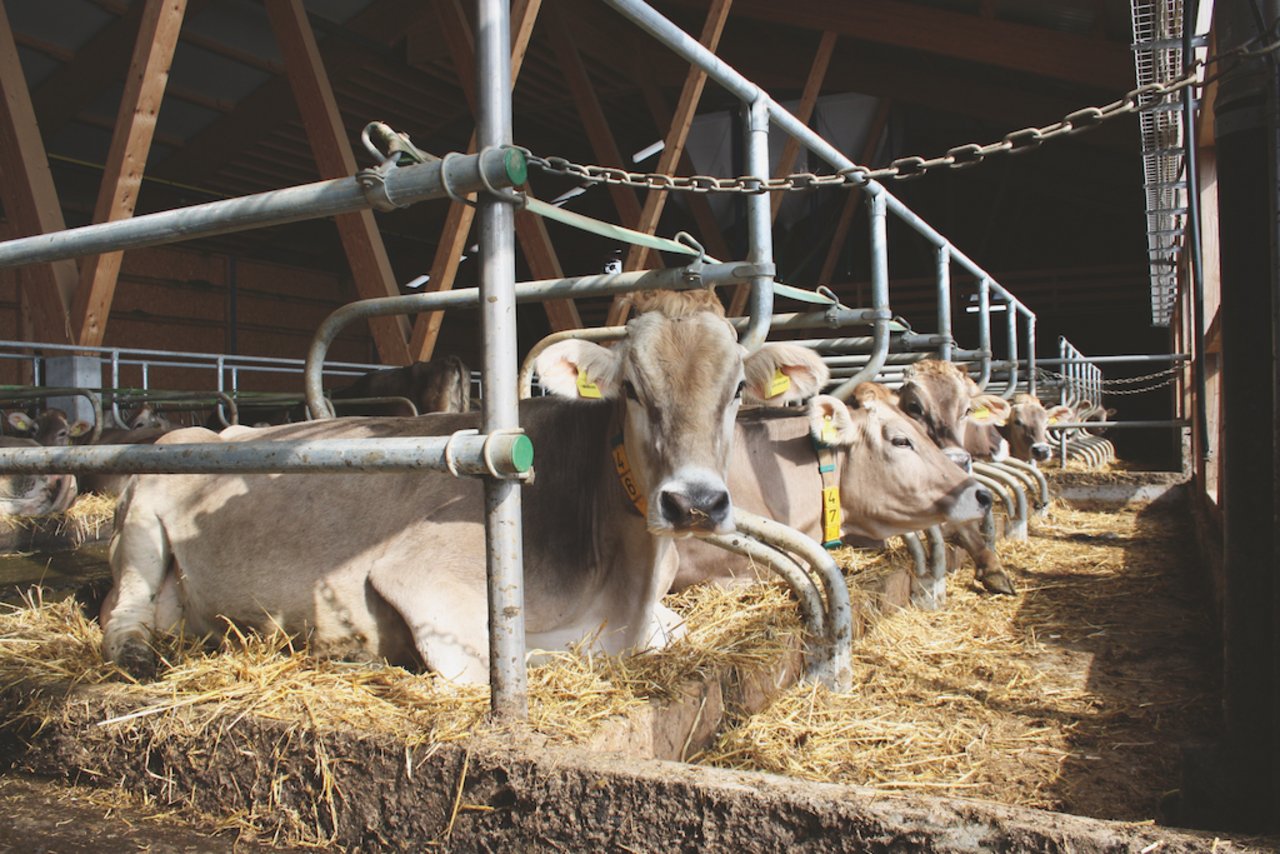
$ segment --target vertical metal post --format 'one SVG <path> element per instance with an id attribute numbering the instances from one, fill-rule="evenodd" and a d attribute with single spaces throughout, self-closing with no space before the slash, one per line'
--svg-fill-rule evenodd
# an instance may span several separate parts
<path id="1" fill-rule="evenodd" d="M 769 151 L 769 127 L 770 121 L 767 97 L 762 96 L 745 106 L 745 144 L 747 175 L 766 176 L 770 174 Z M 749 246 L 747 259 L 754 264 L 773 264 L 771 203 L 768 193 L 763 191 L 746 197 Z M 753 276 L 750 285 L 749 323 L 740 340 L 747 351 L 755 351 L 763 344 L 769 330 L 773 301 L 772 276 Z"/>
<path id="2" fill-rule="evenodd" d="M 979 388 L 985 390 L 991 375 L 991 340 L 990 317 L 990 290 L 991 282 L 989 277 L 983 276 L 978 279 L 979 313 L 979 349 L 982 353 L 980 375 L 977 381 Z"/>
<path id="3" fill-rule="evenodd" d="M 1028 372 L 1028 393 L 1033 396 L 1037 395 L 1036 360 L 1036 328 L 1037 318 L 1035 314 L 1028 311 L 1026 315 L 1028 350 L 1027 354 Z"/>
<path id="4" fill-rule="evenodd" d="M 938 357 L 944 361 L 951 361 L 953 344 L 952 335 L 951 295 L 950 280 L 950 259 L 951 249 L 949 245 L 945 244 L 937 249 L 936 263 L 938 302 L 938 333 L 943 340 L 939 347 Z"/>
<path id="5" fill-rule="evenodd" d="M 1008 386 L 1001 396 L 1005 399 L 1011 399 L 1015 394 L 1018 377 L 1018 353 L 1017 320 L 1020 305 L 1009 296 L 1006 303 L 1009 370 L 1008 377 Z"/>
<path id="6" fill-rule="evenodd" d="M 496 717 L 527 718 L 527 693 L 520 482 L 513 480 L 489 479 L 485 480 L 485 514 L 489 616 L 491 710 Z M 483 429 L 486 433 L 519 426 L 518 408 L 515 285 L 514 210 L 508 203 L 488 193 L 477 194 L 481 258 L 481 328 L 485 345 L 482 363 L 486 386 L 483 401 Z M 477 67 L 479 84 L 477 141 L 480 148 L 512 144 L 512 125 L 509 6 L 504 0 L 478 0 L 477 27 Z"/>

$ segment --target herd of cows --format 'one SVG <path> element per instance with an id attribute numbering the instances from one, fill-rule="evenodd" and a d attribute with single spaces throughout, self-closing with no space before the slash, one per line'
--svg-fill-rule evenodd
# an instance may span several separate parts
<path id="1" fill-rule="evenodd" d="M 675 588 L 755 579 L 751 563 L 700 540 L 699 535 L 731 531 L 734 505 L 791 526 L 821 542 L 870 543 L 939 524 L 973 558 L 976 579 L 990 591 L 1011 594 L 1014 586 L 979 529 L 994 496 L 967 472 L 973 459 L 1043 461 L 1052 455 L 1045 428 L 1072 413 L 1022 394 L 1011 401 L 981 392 L 960 366 L 932 360 L 911 365 L 899 390 L 864 382 L 847 402 L 822 394 L 829 371 L 813 350 L 778 341 L 745 355 L 714 294 L 696 291 L 639 293 L 626 339 L 610 349 L 584 340 L 563 340 L 540 353 L 534 366 L 548 395 L 521 402 L 520 419 L 537 452 L 536 475 L 523 491 L 526 635 L 529 649 L 559 650 L 590 636 L 604 653 L 662 647 L 684 630 L 661 598 Z M 78 488 L 119 494 L 110 558 L 114 584 L 101 611 L 105 656 L 140 678 L 155 674 L 152 636 L 160 631 L 218 638 L 227 624 L 304 634 L 316 654 L 426 667 L 453 681 L 487 683 L 488 655 L 483 484 L 437 472 L 391 473 L 82 477 Z M 481 426 L 470 406 L 470 371 L 453 357 L 371 375 L 341 393 L 349 398 L 408 397 L 424 415 L 408 418 L 373 409 L 357 416 L 256 427 L 173 428 L 148 406 L 120 428 L 103 430 L 97 441 L 165 444 L 446 435 Z M 0 476 L 0 512 L 22 514 L 64 511 L 76 497 L 77 483 L 70 475 Z M 3 445 L 68 445 L 84 439 L 92 427 L 51 409 L 38 415 L 10 414 Z"/>

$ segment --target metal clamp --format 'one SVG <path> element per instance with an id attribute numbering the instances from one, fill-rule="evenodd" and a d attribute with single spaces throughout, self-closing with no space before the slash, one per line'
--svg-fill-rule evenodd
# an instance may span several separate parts
<path id="1" fill-rule="evenodd" d="M 498 471 L 491 456 L 493 440 L 497 437 L 504 436 L 520 436 L 525 435 L 525 431 L 519 427 L 495 429 L 487 435 L 481 450 L 481 454 L 484 464 L 490 475 L 496 479 L 507 479 L 527 481 L 532 477 L 532 469 L 512 475 L 504 474 Z"/>
<path id="2" fill-rule="evenodd" d="M 457 462 L 454 449 L 454 443 L 460 436 L 478 435 L 478 429 L 465 429 L 453 432 L 444 446 L 443 457 L 446 468 L 451 475 L 456 478 L 464 477 L 457 469 Z M 492 473 L 493 467 L 488 454 L 488 442 L 486 441 L 484 448 L 484 458 L 486 466 Z"/>

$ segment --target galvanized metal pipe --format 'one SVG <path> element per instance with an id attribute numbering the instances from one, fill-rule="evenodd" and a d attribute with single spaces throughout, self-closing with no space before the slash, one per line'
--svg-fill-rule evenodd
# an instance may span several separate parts
<path id="1" fill-rule="evenodd" d="M 852 611 L 848 589 L 842 573 L 827 550 L 818 543 L 801 533 L 772 520 L 735 508 L 734 517 L 737 529 L 764 542 L 799 556 L 819 578 L 825 593 L 828 637 L 832 649 L 829 687 L 837 691 L 846 692 L 852 688 Z"/>
<path id="2" fill-rule="evenodd" d="M 390 169 L 378 187 L 356 177 L 335 179 L 55 232 L 0 242 L 0 268 L 41 263 L 100 253 L 160 245 L 370 209 L 380 197 L 398 207 L 447 196 L 445 184 L 461 193 L 478 192 L 483 199 L 487 185 L 504 189 L 524 182 L 528 170 L 523 154 L 513 149 L 486 149 L 477 154 L 452 156 L 448 159 Z"/>
<path id="3" fill-rule="evenodd" d="M 1000 499 L 1009 518 L 1014 518 L 1017 512 L 1015 502 L 1004 483 L 994 478 L 975 471 L 972 475 L 981 485 L 985 487 Z"/>
<path id="4" fill-rule="evenodd" d="M 367 439 L 278 440 L 152 445 L 110 445 L 0 449 L 0 473 L 82 473 L 243 474 L 312 472 L 450 471 L 451 467 L 461 475 L 489 474 L 486 456 L 501 477 L 512 477 L 528 471 L 532 461 L 532 446 L 527 436 L 511 433 L 496 433 L 488 436 L 469 433 L 455 436 L 405 437 Z"/>
<path id="5" fill-rule="evenodd" d="M 762 176 L 770 175 L 768 97 L 763 95 L 747 103 L 745 110 L 745 145 L 748 174 Z M 763 191 L 746 197 L 748 236 L 748 259 L 752 264 L 773 266 L 772 212 L 770 196 Z M 752 276 L 750 287 L 749 326 L 740 337 L 740 342 L 750 353 L 760 348 L 768 334 L 773 307 L 773 274 Z"/>
<path id="6" fill-rule="evenodd" d="M 948 244 L 938 248 L 936 260 L 936 273 L 938 300 L 937 316 L 939 336 L 942 340 L 938 352 L 939 358 L 944 361 L 951 361 L 953 344 L 952 333 L 950 270 L 951 248 Z"/>
<path id="7" fill-rule="evenodd" d="M 521 483 L 493 477 L 485 481 L 485 524 L 487 551 L 491 709 L 495 717 L 524 720 L 528 715 L 524 599 Z M 513 205 L 486 193 L 477 195 L 480 263 L 481 329 L 485 344 L 482 365 L 485 387 L 482 403 L 482 429 L 486 434 L 519 428 L 517 374 L 518 366 L 515 287 L 515 242 Z M 510 145 L 512 138 L 510 6 L 506 0 L 477 0 L 477 143 L 482 148 Z"/>
<path id="8" fill-rule="evenodd" d="M 747 264 L 696 264 L 689 267 L 525 282 L 514 287 L 514 301 L 521 303 L 589 295 L 598 295 L 650 288 L 682 289 L 743 282 L 756 272 L 756 268 Z M 481 304 L 481 291 L 475 287 L 455 290 L 362 300 L 339 307 L 323 321 L 312 339 L 304 369 L 304 383 L 308 406 L 313 418 L 329 417 L 328 408 L 324 401 L 322 376 L 328 349 L 342 329 L 353 322 L 373 317 L 420 313 L 424 311 L 475 307 Z"/>
<path id="9" fill-rule="evenodd" d="M 813 579 L 790 555 L 739 531 L 731 534 L 706 536 L 704 541 L 746 557 L 767 567 L 782 578 L 796 596 L 804 623 L 808 631 L 810 646 L 806 671 L 809 678 L 824 683 L 834 671 L 832 660 L 833 653 L 826 621 L 824 601 Z"/>
<path id="10" fill-rule="evenodd" d="M 912 604 L 923 610 L 936 610 L 937 608 L 928 560 L 923 544 L 916 532 L 907 532 L 900 535 L 903 542 L 912 558 L 914 566 L 910 584 L 910 596 Z"/>
<path id="11" fill-rule="evenodd" d="M 1028 372 L 1027 384 L 1029 394 L 1037 397 L 1037 379 L 1036 328 L 1037 318 L 1035 314 L 1028 311 L 1026 314 L 1028 350 L 1027 356 Z"/>
<path id="12" fill-rule="evenodd" d="M 973 473 L 998 481 L 1007 488 L 1015 503 L 1015 512 L 1009 515 L 1009 523 L 1006 528 L 1006 537 L 1015 540 L 1026 540 L 1028 535 L 1028 503 L 1023 485 L 1016 477 L 997 467 L 981 461 L 973 461 Z"/>
<path id="13" fill-rule="evenodd" d="M 1019 304 L 1015 301 L 1010 300 L 1007 305 L 1008 372 L 1008 381 L 1007 388 L 999 395 L 1005 400 L 1011 399 L 1016 391 L 1018 376 L 1018 345 L 1017 324 Z"/>
<path id="14" fill-rule="evenodd" d="M 1170 419 L 1166 420 L 1101 421 L 1067 422 L 1061 422 L 1047 426 L 1048 430 L 1057 431 L 1077 429 L 1126 428 L 1184 428 L 1190 426 L 1190 421 L 1186 419 Z"/>
<path id="15" fill-rule="evenodd" d="M 980 389 L 985 390 L 991 378 L 991 358 L 990 295 L 991 281 L 989 277 L 983 276 L 978 279 L 979 313 L 979 350 L 985 354 L 981 359 L 981 366 L 977 384 Z"/>
<path id="16" fill-rule="evenodd" d="M 1025 473 L 1035 480 L 1039 489 L 1038 509 L 1047 506 L 1051 500 L 1051 494 L 1047 478 L 1036 466 L 1024 461 L 1012 458 L 1002 460 L 1001 465 L 1009 466 Z"/>
<path id="17" fill-rule="evenodd" d="M 830 393 L 841 399 L 848 399 L 857 385 L 862 382 L 874 380 L 885 363 L 890 341 L 890 317 L 889 313 L 887 223 L 884 195 L 876 194 L 867 198 L 869 220 L 872 303 L 877 315 L 873 323 L 873 349 L 868 363 L 856 374 L 843 382 Z"/>

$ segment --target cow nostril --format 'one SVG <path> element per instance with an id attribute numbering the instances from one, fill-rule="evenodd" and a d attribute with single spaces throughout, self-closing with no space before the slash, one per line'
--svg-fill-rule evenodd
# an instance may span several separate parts
<path id="1" fill-rule="evenodd" d="M 713 494 L 708 504 L 709 515 L 713 518 L 718 519 L 724 518 L 730 510 L 731 504 L 729 495 L 727 491 L 721 490 Z"/>
<path id="2" fill-rule="evenodd" d="M 664 519 L 673 524 L 679 524 L 686 523 L 690 516 L 691 506 L 687 496 L 673 491 L 664 490 L 660 496 L 660 507 Z"/>
<path id="3" fill-rule="evenodd" d="M 985 488 L 979 487 L 975 492 L 975 498 L 980 508 L 985 511 L 991 508 L 993 501 L 992 493 Z"/>

